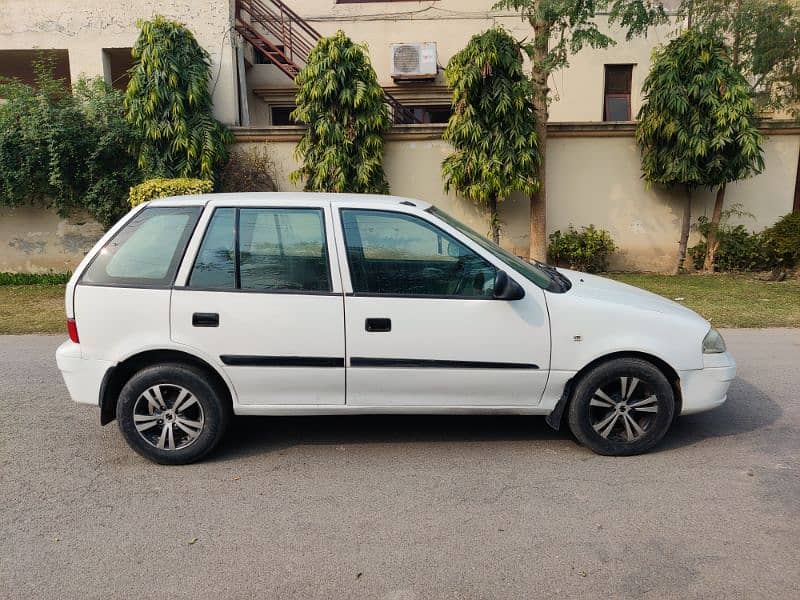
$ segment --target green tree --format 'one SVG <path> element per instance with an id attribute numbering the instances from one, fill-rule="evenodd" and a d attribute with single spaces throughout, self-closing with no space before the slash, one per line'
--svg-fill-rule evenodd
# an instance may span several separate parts
<path id="1" fill-rule="evenodd" d="M 66 82 L 55 78 L 53 63 L 43 60 L 35 64 L 36 83 L 33 87 L 16 81 L 4 82 L 0 87 L 0 94 L 5 100 L 0 106 L 0 202 L 12 205 L 37 202 L 54 206 L 62 216 L 76 209 L 86 209 L 92 217 L 109 226 L 128 210 L 126 199 L 129 187 L 141 181 L 132 149 L 138 143 L 135 133 L 125 120 L 122 96 L 99 79 L 78 79 L 71 91 Z"/>
<path id="2" fill-rule="evenodd" d="M 751 94 L 756 98 L 759 108 L 766 110 L 790 110 L 797 111 L 800 100 L 800 4 L 795 0 L 682 0 L 681 10 L 688 18 L 691 14 L 691 26 L 724 38 L 734 67 L 749 81 Z"/>
<path id="3" fill-rule="evenodd" d="M 151 20 L 137 22 L 140 32 L 132 50 L 135 61 L 125 96 L 128 121 L 141 133 L 142 139 L 138 156 L 138 164 L 147 177 L 196 177 L 213 180 L 227 160 L 227 145 L 233 141 L 233 135 L 212 116 L 212 101 L 209 85 L 211 75 L 209 54 L 197 42 L 190 30 L 179 23 L 157 16 Z"/>
<path id="4" fill-rule="evenodd" d="M 548 79 L 554 71 L 568 66 L 568 57 L 587 46 L 594 48 L 606 48 L 616 43 L 613 39 L 599 30 L 597 14 L 608 12 L 607 20 L 612 25 L 619 24 L 626 32 L 626 39 L 645 34 L 650 26 L 666 20 L 660 0 L 501 0 L 494 5 L 494 9 L 511 9 L 518 12 L 532 26 L 533 40 L 522 44 L 531 60 L 531 77 L 533 85 L 533 98 L 539 148 L 541 159 L 536 177 L 539 182 L 539 188 L 531 197 L 530 238 L 530 257 L 545 261 L 547 244 L 546 225 L 546 152 L 549 94 Z"/>
<path id="5" fill-rule="evenodd" d="M 795 118 L 800 118 L 800 3 L 796 0 L 682 0 L 681 10 L 689 18 L 692 26 L 724 38 L 734 65 L 750 83 L 750 91 L 762 111 L 791 112 Z M 722 205 L 715 207 L 710 225 L 713 230 L 719 228 Z M 800 170 L 798 168 L 795 189 L 800 191 Z M 793 210 L 800 211 L 800 206 L 796 203 Z"/>
<path id="6" fill-rule="evenodd" d="M 466 47 L 452 57 L 447 66 L 446 79 L 453 92 L 453 114 L 442 138 L 453 145 L 455 151 L 443 161 L 442 168 L 446 192 L 451 189 L 488 208 L 490 219 L 490 233 L 493 240 L 499 243 L 500 229 L 498 203 L 517 190 L 532 195 L 538 188 L 536 175 L 539 158 L 531 86 L 523 71 L 523 61 L 519 45 L 505 30 L 494 28 L 472 37 Z"/>
<path id="7" fill-rule="evenodd" d="M 305 180 L 305 191 L 375 193 L 388 193 L 389 187 L 383 168 L 384 141 L 383 136 L 390 124 L 382 90 L 363 46 L 354 44 L 341 30 L 334 35 L 321 39 L 310 54 L 308 62 L 295 79 L 298 88 L 293 118 L 308 125 L 295 150 L 295 155 L 302 163 L 301 167 L 290 175 L 292 181 Z"/>
<path id="8" fill-rule="evenodd" d="M 755 105 L 749 94 L 749 84 L 734 67 L 721 38 L 691 28 L 655 53 L 651 68 L 643 86 L 644 102 L 639 112 L 636 139 L 642 151 L 642 171 L 646 182 L 670 188 L 680 185 L 688 190 L 679 250 L 678 269 L 685 256 L 689 230 L 691 191 L 699 187 L 717 188 L 717 204 L 722 205 L 727 183 L 754 175 L 763 169 L 761 137 L 757 129 Z M 712 264 L 716 246 L 716 236 L 709 232 L 708 243 Z"/>

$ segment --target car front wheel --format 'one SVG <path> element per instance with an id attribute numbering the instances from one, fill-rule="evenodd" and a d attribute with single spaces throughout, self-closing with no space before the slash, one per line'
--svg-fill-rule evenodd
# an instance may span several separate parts
<path id="1" fill-rule="evenodd" d="M 117 418 L 120 429 L 129 445 L 142 456 L 161 464 L 186 464 L 199 460 L 214 448 L 222 437 L 228 423 L 229 409 L 205 374 L 195 368 L 179 364 L 167 364 L 147 368 L 135 374 L 122 389 L 117 406 Z"/>
<path id="2" fill-rule="evenodd" d="M 651 363 L 637 358 L 620 358 L 603 363 L 594 368 L 581 379 L 574 390 L 568 417 L 570 428 L 577 440 L 598 454 L 619 456 L 639 454 L 647 451 L 661 441 L 672 423 L 675 409 L 675 401 L 672 387 L 662 372 Z"/>

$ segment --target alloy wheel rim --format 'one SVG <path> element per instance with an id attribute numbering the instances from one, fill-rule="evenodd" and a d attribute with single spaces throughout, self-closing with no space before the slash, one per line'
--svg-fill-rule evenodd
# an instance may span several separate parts
<path id="1" fill-rule="evenodd" d="M 589 416 L 591 425 L 595 432 L 603 438 L 612 441 L 630 443 L 638 441 L 645 436 L 656 420 L 659 407 L 657 396 L 646 382 L 634 377 L 618 377 L 610 380 L 596 389 L 589 403 Z"/>
<path id="2" fill-rule="evenodd" d="M 158 449 L 171 451 L 183 449 L 195 442 L 204 429 L 204 415 L 202 407 L 195 396 L 186 388 L 173 384 L 157 384 L 145 390 L 136 400 L 133 410 L 134 424 L 139 435 L 150 445 Z"/>

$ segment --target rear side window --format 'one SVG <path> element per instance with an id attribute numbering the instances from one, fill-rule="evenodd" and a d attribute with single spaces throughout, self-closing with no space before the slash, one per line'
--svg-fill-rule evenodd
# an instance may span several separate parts
<path id="1" fill-rule="evenodd" d="M 202 288 L 235 288 L 235 255 L 234 242 L 235 208 L 224 208 L 215 210 L 207 229 L 192 270 L 189 282 L 189 287 Z"/>
<path id="2" fill-rule="evenodd" d="M 124 285 L 138 287 L 168 287 L 172 284 L 190 236 L 203 207 L 152 207 L 143 209 L 114 236 L 99 252 L 82 276 L 81 283 L 100 285 Z"/>
<path id="3" fill-rule="evenodd" d="M 331 284 L 325 230 L 322 210 L 313 208 L 220 208 L 215 211 L 205 235 L 189 280 L 189 287 L 211 289 L 234 289 L 262 291 L 330 292 Z"/>

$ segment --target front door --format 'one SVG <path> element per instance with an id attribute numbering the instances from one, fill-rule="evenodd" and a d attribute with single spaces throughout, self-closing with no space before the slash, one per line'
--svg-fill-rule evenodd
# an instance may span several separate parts
<path id="1" fill-rule="evenodd" d="M 323 206 L 252 207 L 213 206 L 207 228 L 183 287 L 173 289 L 171 304 L 171 328 L 173 341 L 195 348 L 218 364 L 229 375 L 241 405 L 321 405 L 344 404 L 345 387 L 343 303 L 337 266 L 330 264 L 325 222 L 330 220 L 329 210 Z"/>
<path id="2" fill-rule="evenodd" d="M 527 293 L 522 300 L 508 301 L 493 299 L 493 287 L 498 265 L 478 252 L 472 243 L 448 232 L 420 213 L 343 207 L 338 210 L 339 254 L 347 292 L 345 299 L 346 355 L 348 362 L 347 404 L 361 406 L 537 406 L 547 381 L 550 343 L 548 318 L 542 290 L 526 280 L 519 281 Z"/>

